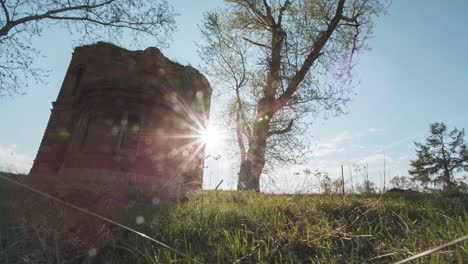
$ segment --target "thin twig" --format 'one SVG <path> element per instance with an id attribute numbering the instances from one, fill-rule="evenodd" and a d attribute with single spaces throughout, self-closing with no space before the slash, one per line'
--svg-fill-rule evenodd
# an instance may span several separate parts
<path id="1" fill-rule="evenodd" d="M 466 235 L 457 239 L 447 243 L 428 250 L 413 256 L 400 261 L 395 263 L 395 264 L 399 264 L 406 263 L 413 260 L 420 258 L 424 256 L 429 255 L 440 250 L 445 248 L 462 242 L 466 240 L 468 240 L 468 235 Z"/>

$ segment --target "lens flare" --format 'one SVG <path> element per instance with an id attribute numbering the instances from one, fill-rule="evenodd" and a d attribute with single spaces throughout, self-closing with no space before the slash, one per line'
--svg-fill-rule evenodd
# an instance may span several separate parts
<path id="1" fill-rule="evenodd" d="M 210 127 L 208 127 L 202 131 L 200 137 L 204 144 L 211 146 L 215 146 L 219 144 L 220 140 L 220 135 L 219 130 L 212 126 Z"/>

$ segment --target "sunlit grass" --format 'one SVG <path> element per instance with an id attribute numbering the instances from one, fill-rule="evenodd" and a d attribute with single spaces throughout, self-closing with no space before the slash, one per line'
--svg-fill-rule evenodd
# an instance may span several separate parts
<path id="1" fill-rule="evenodd" d="M 153 221 L 145 227 L 147 232 L 199 260 L 208 263 L 256 262 L 271 263 L 361 263 L 371 261 L 375 263 L 386 263 L 398 260 L 440 244 L 457 238 L 468 233 L 467 197 L 440 197 L 425 195 L 374 197 L 350 196 L 345 198 L 333 196 L 314 195 L 310 196 L 287 196 L 232 192 L 211 192 L 205 191 L 197 194 L 185 204 L 155 209 L 164 212 L 153 212 Z M 454 247 L 424 260 L 423 262 L 446 263 L 456 259 Z M 184 259 L 166 250 L 154 248 L 152 252 L 161 262 L 174 261 Z M 458 248 L 466 256 L 468 252 L 467 243 Z"/>
<path id="2" fill-rule="evenodd" d="M 204 263 L 312 263 L 390 263 L 404 258 L 468 234 L 468 195 L 441 195 L 415 194 L 376 196 L 347 196 L 305 195 L 299 196 L 262 194 L 246 192 L 229 192 L 201 191 L 192 195 L 186 203 L 176 205 L 141 203 L 127 212 L 128 222 L 132 227 L 169 245 Z M 101 249 L 98 258 L 115 263 L 190 263 L 190 261 L 171 251 L 144 240 L 135 235 L 123 231 L 106 249 Z M 456 247 L 451 247 L 423 259 L 416 263 L 454 263 L 463 258 L 467 261 L 468 251 L 468 242 Z M 145 222 L 135 221 L 136 217 L 144 218 Z M 6 241 L 11 245 L 15 241 Z M 0 248 L 1 253 L 6 248 Z"/>

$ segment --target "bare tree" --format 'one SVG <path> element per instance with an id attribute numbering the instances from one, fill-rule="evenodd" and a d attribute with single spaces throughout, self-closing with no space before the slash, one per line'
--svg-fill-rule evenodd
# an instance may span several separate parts
<path id="1" fill-rule="evenodd" d="M 200 46 L 200 54 L 205 66 L 205 71 L 215 80 L 218 87 L 222 87 L 231 93 L 233 99 L 230 108 L 235 120 L 237 140 L 240 152 L 240 163 L 238 189 L 260 191 L 260 177 L 267 163 L 277 160 L 285 162 L 293 161 L 295 156 L 290 155 L 300 152 L 303 145 L 298 136 L 304 133 L 310 115 L 321 113 L 344 113 L 343 106 L 348 102 L 351 91 L 351 73 L 354 55 L 366 47 L 365 43 L 372 29 L 372 17 L 383 11 L 383 5 L 377 0 L 343 0 L 337 1 L 319 0 L 228 0 L 229 8 L 208 13 L 201 28 L 205 43 Z"/>
<path id="2" fill-rule="evenodd" d="M 174 14 L 171 6 L 164 0 L 145 1 L 141 0 L 17 0 L 0 0 L 0 96 L 16 94 L 21 92 L 28 83 L 28 79 L 39 81 L 43 80 L 44 74 L 44 69 L 35 68 L 33 63 L 39 53 L 32 42 L 33 38 L 41 35 L 42 31 L 53 25 L 57 25 L 67 28 L 70 33 L 79 36 L 80 42 L 84 42 L 101 38 L 106 38 L 112 41 L 118 40 L 126 31 L 131 32 L 135 39 L 146 36 L 155 39 L 157 43 L 162 43 L 175 28 Z"/>

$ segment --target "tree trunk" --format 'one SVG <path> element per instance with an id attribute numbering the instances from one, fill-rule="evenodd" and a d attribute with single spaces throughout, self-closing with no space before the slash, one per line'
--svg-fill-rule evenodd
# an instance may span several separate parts
<path id="1" fill-rule="evenodd" d="M 254 125 L 252 138 L 249 140 L 248 145 L 247 158 L 241 161 L 239 175 L 238 186 L 238 190 L 247 190 L 259 192 L 260 190 L 260 177 L 262 172 L 265 165 L 265 157 L 267 140 L 269 128 L 269 120 L 263 120 L 258 122 Z"/>
<path id="2" fill-rule="evenodd" d="M 247 159 L 242 161 L 240 167 L 238 185 L 238 190 L 249 190 L 259 192 L 260 190 L 260 177 L 264 167 L 265 163 L 265 153 L 266 139 L 263 143 L 256 143 L 255 145 L 251 145 L 248 152 Z"/>
<path id="3" fill-rule="evenodd" d="M 443 178 L 444 186 L 444 191 L 448 191 L 452 190 L 454 186 L 453 185 L 451 178 L 451 173 L 448 167 L 449 161 L 448 157 L 446 157 L 450 155 L 448 153 L 446 156 L 445 145 L 443 141 L 444 140 L 442 136 L 441 135 L 440 140 L 442 144 L 442 148 L 441 148 L 443 160 L 442 162 L 443 164 L 444 174 Z"/>

